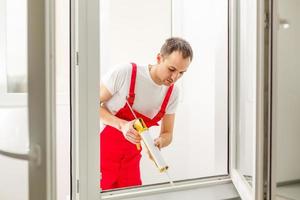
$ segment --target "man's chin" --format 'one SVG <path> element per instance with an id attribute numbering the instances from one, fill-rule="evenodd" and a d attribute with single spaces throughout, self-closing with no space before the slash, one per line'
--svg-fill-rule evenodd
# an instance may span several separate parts
<path id="1" fill-rule="evenodd" d="M 174 82 L 166 81 L 164 83 L 165 86 L 171 86 L 173 83 Z"/>

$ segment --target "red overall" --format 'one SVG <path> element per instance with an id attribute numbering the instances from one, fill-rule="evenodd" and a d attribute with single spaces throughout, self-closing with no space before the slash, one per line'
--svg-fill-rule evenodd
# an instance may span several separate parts
<path id="1" fill-rule="evenodd" d="M 121 187 L 136 186 L 142 184 L 140 174 L 140 167 L 139 167 L 141 156 L 140 152 L 135 145 L 126 140 L 122 132 L 110 126 L 106 125 L 106 126 L 100 134 L 100 167 L 102 175 L 100 186 L 102 190 L 112 189 Z M 169 87 L 169 88 L 164 99 L 160 110 L 155 117 L 151 119 L 135 111 L 136 116 L 143 119 L 148 128 L 149 127 L 159 124 L 157 122 L 161 120 L 165 113 L 165 110 L 172 92 L 173 85 Z M 130 87 L 129 91 L 129 95 L 127 99 L 132 108 L 135 97 L 135 92 L 134 94 L 137 69 L 136 65 L 132 62 L 132 71 Z M 124 107 L 119 110 L 116 114 L 116 116 L 122 119 L 129 121 L 134 120 L 134 117 L 129 108 L 127 104 L 125 103 Z"/>

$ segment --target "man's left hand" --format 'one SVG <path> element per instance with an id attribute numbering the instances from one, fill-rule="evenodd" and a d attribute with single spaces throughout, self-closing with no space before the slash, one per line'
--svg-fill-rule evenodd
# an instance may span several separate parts
<path id="1" fill-rule="evenodd" d="M 164 146 L 163 143 L 164 145 L 163 138 L 161 137 L 159 137 L 154 140 L 154 145 L 158 147 L 159 149 L 159 150 Z"/>

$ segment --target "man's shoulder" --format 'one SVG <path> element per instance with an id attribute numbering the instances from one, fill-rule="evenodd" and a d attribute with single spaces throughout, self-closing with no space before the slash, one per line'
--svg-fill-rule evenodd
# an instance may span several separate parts
<path id="1" fill-rule="evenodd" d="M 129 63 L 122 63 L 114 65 L 106 72 L 108 73 L 105 73 L 105 77 L 107 78 L 111 77 L 114 78 L 112 77 L 118 78 L 126 76 L 130 74 L 131 70 L 131 64 Z"/>
<path id="2" fill-rule="evenodd" d="M 138 73 L 139 72 L 143 72 L 142 73 L 145 71 L 147 71 L 147 67 L 146 69 L 145 65 L 141 65 L 136 63 L 122 63 L 115 65 L 113 68 L 114 71 L 118 71 L 126 73 L 131 72 L 133 67 L 133 64 L 136 64 L 137 68 Z"/>
<path id="3" fill-rule="evenodd" d="M 117 80 L 121 80 L 125 79 L 126 76 L 128 76 L 131 69 L 130 67 L 130 63 L 122 63 L 120 64 L 114 65 L 108 69 L 108 70 L 102 78 L 102 81 L 108 83 L 106 82 L 111 82 L 111 81 L 115 82 Z"/>
<path id="4" fill-rule="evenodd" d="M 113 70 L 118 71 L 125 71 L 123 72 L 131 70 L 132 66 L 131 63 L 120 63 L 118 64 L 113 66 Z"/>

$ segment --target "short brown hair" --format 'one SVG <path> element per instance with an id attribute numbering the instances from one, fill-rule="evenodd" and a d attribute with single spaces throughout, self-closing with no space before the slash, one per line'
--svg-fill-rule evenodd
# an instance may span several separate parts
<path id="1" fill-rule="evenodd" d="M 166 40 L 162 47 L 161 46 L 160 54 L 163 56 L 167 56 L 171 54 L 172 52 L 177 51 L 181 52 L 184 59 L 189 57 L 191 61 L 193 58 L 193 51 L 189 43 L 185 40 L 181 38 L 177 37 L 173 37 L 166 39 Z"/>

